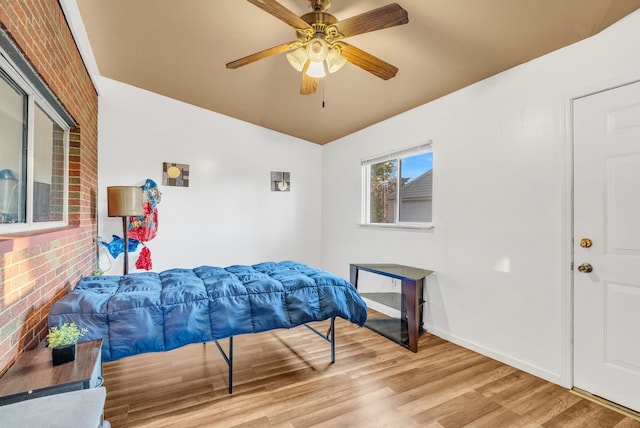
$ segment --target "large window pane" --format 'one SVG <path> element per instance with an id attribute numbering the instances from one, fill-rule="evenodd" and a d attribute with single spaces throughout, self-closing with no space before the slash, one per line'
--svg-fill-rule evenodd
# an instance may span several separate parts
<path id="1" fill-rule="evenodd" d="M 5 55 L 0 50 L 0 233 L 12 233 L 66 225 L 67 218 L 67 183 L 68 165 L 67 158 L 68 128 L 57 112 L 13 63 L 8 62 Z"/>
<path id="2" fill-rule="evenodd" d="M 25 196 L 26 184 L 26 118 L 27 96 L 6 76 L 0 71 L 0 224 L 17 223 L 24 223 L 26 200 Z"/>
<path id="3" fill-rule="evenodd" d="M 36 105 L 34 119 L 34 165 L 33 212 L 33 221 L 38 222 L 63 220 L 64 186 L 64 131 L 54 121 Z"/>
<path id="4" fill-rule="evenodd" d="M 418 155 L 401 159 L 400 178 L 400 198 L 399 207 L 400 215 L 399 217 L 401 222 L 432 222 L 432 196 L 433 174 L 432 168 L 433 160 L 433 152 Z"/>

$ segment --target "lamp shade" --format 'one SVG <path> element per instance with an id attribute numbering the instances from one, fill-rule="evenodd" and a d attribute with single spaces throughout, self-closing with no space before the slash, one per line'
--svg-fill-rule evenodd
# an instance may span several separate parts
<path id="1" fill-rule="evenodd" d="M 346 58 L 344 58 L 337 50 L 331 49 L 326 58 L 326 62 L 329 73 L 333 73 L 337 71 L 343 67 L 346 62 Z"/>
<path id="2" fill-rule="evenodd" d="M 287 59 L 293 68 L 298 71 L 302 71 L 306 62 L 308 58 L 306 51 L 306 49 L 301 47 L 292 52 L 291 52 L 286 55 Z"/>
<path id="3" fill-rule="evenodd" d="M 306 48 L 306 52 L 309 59 L 313 62 L 320 62 L 324 61 L 329 51 L 328 45 L 324 39 L 320 37 L 315 37 L 309 41 Z"/>
<path id="4" fill-rule="evenodd" d="M 142 190 L 140 187 L 132 186 L 113 186 L 107 188 L 108 198 L 108 216 L 111 217 L 137 216 L 144 215 L 144 212 L 142 202 Z"/>
<path id="5" fill-rule="evenodd" d="M 308 76 L 316 78 L 321 78 L 326 76 L 326 74 L 324 68 L 324 62 L 317 62 L 311 61 L 306 73 Z"/>

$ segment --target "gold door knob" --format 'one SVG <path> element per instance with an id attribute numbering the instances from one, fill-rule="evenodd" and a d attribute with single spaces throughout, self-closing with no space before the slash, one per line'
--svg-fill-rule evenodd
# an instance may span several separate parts
<path id="1" fill-rule="evenodd" d="M 577 267 L 577 270 L 582 273 L 589 273 L 593 271 L 593 267 L 591 264 L 587 263 L 583 263 Z"/>
<path id="2" fill-rule="evenodd" d="M 580 246 L 583 248 L 589 248 L 591 247 L 593 243 L 592 242 L 589 238 L 582 238 L 580 242 Z"/>

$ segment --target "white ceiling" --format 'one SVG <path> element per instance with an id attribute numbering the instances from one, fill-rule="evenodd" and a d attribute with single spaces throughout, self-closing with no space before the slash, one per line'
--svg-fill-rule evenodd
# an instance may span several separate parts
<path id="1" fill-rule="evenodd" d="M 284 54 L 273 56 L 234 70 L 224 68 L 227 62 L 296 39 L 295 30 L 246 0 L 77 0 L 78 5 L 101 75 L 204 108 L 319 144 L 327 143 L 517 65 L 595 34 L 640 7 L 640 0 L 397 0 L 409 15 L 409 24 L 355 36 L 346 41 L 398 67 L 397 77 L 384 81 L 351 64 L 321 80 L 316 94 L 305 96 L 299 94 L 301 75 L 289 65 Z M 333 0 L 329 12 L 339 20 L 388 4 L 388 0 Z M 298 16 L 309 12 L 306 0 L 278 0 Z"/>

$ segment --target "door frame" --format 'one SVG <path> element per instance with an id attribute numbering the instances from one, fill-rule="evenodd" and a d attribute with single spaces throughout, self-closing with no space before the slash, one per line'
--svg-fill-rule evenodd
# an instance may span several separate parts
<path id="1" fill-rule="evenodd" d="M 564 120 L 561 126 L 564 128 L 561 132 L 563 136 L 562 153 L 564 168 L 564 173 L 562 189 L 562 265 L 561 279 L 562 297 L 562 311 L 561 315 L 562 321 L 562 363 L 560 377 L 560 385 L 567 388 L 574 388 L 574 351 L 573 347 L 574 313 L 573 301 L 574 297 L 573 243 L 574 189 L 574 171 L 573 164 L 574 160 L 573 105 L 574 100 L 634 83 L 640 82 L 640 72 L 600 83 L 592 85 L 565 93 L 563 97 L 563 106 Z"/>

